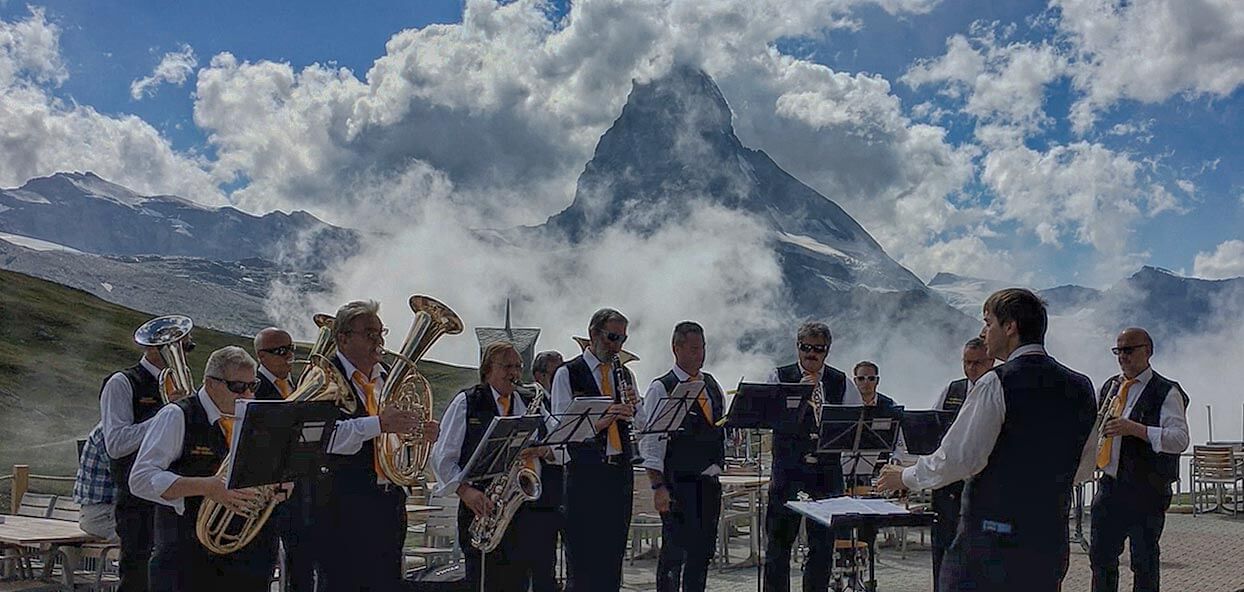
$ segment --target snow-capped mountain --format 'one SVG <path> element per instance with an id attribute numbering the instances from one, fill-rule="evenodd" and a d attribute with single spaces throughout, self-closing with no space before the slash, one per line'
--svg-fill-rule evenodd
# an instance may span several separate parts
<path id="1" fill-rule="evenodd" d="M 928 286 L 944 298 L 948 304 L 975 318 L 980 316 L 982 304 L 991 293 L 1010 286 L 1005 282 L 996 280 L 968 277 L 945 272 L 939 272 L 928 282 Z"/>
<path id="2" fill-rule="evenodd" d="M 891 258 L 870 234 L 837 204 L 787 173 L 763 151 L 745 147 L 735 134 L 730 107 L 712 79 L 702 71 L 683 67 L 650 82 L 635 84 L 619 117 L 600 139 L 578 182 L 573 203 L 540 226 L 517 229 L 501 234 L 516 243 L 552 234 L 565 236 L 570 243 L 586 240 L 618 222 L 642 234 L 686 218 L 705 203 L 744 213 L 769 230 L 766 247 L 779 255 L 783 289 L 792 319 L 819 318 L 831 321 L 837 342 L 861 344 L 858 351 L 870 356 L 885 351 L 890 340 L 904 340 L 932 348 L 959 343 L 978 332 L 977 322 L 949 306 L 926 287 L 918 277 Z"/>
<path id="3" fill-rule="evenodd" d="M 230 207 L 210 208 L 176 196 L 144 196 L 90 173 L 60 173 L 30 180 L 18 189 L 0 190 L 0 232 L 38 239 L 93 254 L 185 256 L 228 261 L 257 257 L 309 268 L 320 268 L 357 242 L 356 232 L 331 226 L 302 211 L 255 216 Z"/>

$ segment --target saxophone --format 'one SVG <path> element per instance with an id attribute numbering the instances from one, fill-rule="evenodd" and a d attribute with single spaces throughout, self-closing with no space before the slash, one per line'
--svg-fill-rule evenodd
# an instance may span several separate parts
<path id="1" fill-rule="evenodd" d="M 538 499 L 542 493 L 542 485 L 539 473 L 527 465 L 524 458 L 520 455 L 513 460 L 506 473 L 494 479 L 485 492 L 485 496 L 492 504 L 492 509 L 488 514 L 474 517 L 469 527 L 471 545 L 485 554 L 497 549 L 508 526 L 523 503 Z M 517 389 L 513 396 L 517 396 L 520 391 L 529 392 L 534 391 L 534 395 L 527 407 L 528 415 L 539 415 L 543 400 L 547 395 L 542 386 L 537 383 L 530 387 L 516 385 Z"/>

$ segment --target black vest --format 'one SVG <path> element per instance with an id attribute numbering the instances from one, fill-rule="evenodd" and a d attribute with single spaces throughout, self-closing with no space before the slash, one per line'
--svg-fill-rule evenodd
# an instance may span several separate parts
<path id="1" fill-rule="evenodd" d="M 284 400 L 277 386 L 261 372 L 257 372 L 259 385 L 254 394 L 256 400 L 273 400 L 277 401 Z"/>
<path id="2" fill-rule="evenodd" d="M 962 378 L 949 383 L 945 399 L 942 405 L 942 410 L 953 412 L 956 419 L 964 403 L 968 390 L 968 378 Z"/>
<path id="3" fill-rule="evenodd" d="M 132 414 L 135 424 L 141 423 L 155 416 L 163 404 L 158 380 L 140 363 L 119 371 L 129 382 L 132 390 Z M 131 495 L 129 485 L 129 476 L 137 455 L 137 451 L 118 459 L 113 458 L 109 454 L 110 473 L 118 490 L 118 502 L 146 501 Z M 102 383 L 106 385 L 111 375 Z"/>
<path id="4" fill-rule="evenodd" d="M 478 384 L 473 387 L 462 392 L 465 396 L 466 412 L 465 416 L 466 428 L 462 444 L 459 453 L 459 466 L 465 467 L 472 454 L 479 445 L 492 420 L 498 416 L 495 399 L 492 394 L 492 390 L 488 384 Z M 472 483 L 473 487 L 483 490 L 487 483 Z"/>
<path id="5" fill-rule="evenodd" d="M 1088 378 L 1062 365 L 1047 355 L 1022 355 L 992 370 L 1000 380 L 1005 403 L 1005 413 L 1001 429 L 984 469 L 968 481 L 964 492 L 961 528 L 977 532 L 995 529 L 1009 530 L 1013 540 L 1021 540 L 1046 548 L 1067 550 L 1067 521 L 1074 478 L 1084 446 L 1096 417 L 1092 386 Z"/>
<path id="6" fill-rule="evenodd" d="M 562 365 L 567 369 L 572 398 L 585 397 L 598 397 L 602 394 L 592 370 L 584 359 L 582 354 Z M 608 430 L 601 430 L 592 441 L 567 445 L 571 462 L 590 464 L 598 464 L 604 462 L 605 456 Z M 620 434 L 624 447 L 628 439 L 630 427 L 628 422 L 619 422 Z M 634 385 L 634 375 L 626 369 L 631 378 Z M 615 399 L 619 396 L 615 392 Z"/>
<path id="7" fill-rule="evenodd" d="M 774 433 L 774 471 L 781 471 L 791 469 L 808 469 L 828 472 L 835 491 L 841 491 L 843 483 L 840 454 L 836 453 L 824 453 L 814 455 L 815 463 L 807 463 L 807 458 L 815 452 L 817 440 L 809 438 L 807 434 L 819 434 L 819 428 L 812 413 L 807 413 L 804 417 L 797 435 Z M 825 364 L 821 379 L 824 404 L 839 405 L 843 403 L 846 389 L 846 374 Z M 797 363 L 777 368 L 778 381 L 785 383 L 799 383 L 803 378 L 803 371 Z"/>
<path id="8" fill-rule="evenodd" d="M 664 472 L 667 477 L 673 479 L 698 476 L 714 464 L 725 470 L 724 430 L 705 418 L 699 404 L 692 403 L 677 432 L 669 433 L 664 460 Z M 709 373 L 703 372 L 705 389 L 714 420 L 724 416 L 724 397 L 719 385 Z M 680 381 L 672 370 L 656 380 L 665 388 L 667 394 L 673 392 Z"/>
<path id="9" fill-rule="evenodd" d="M 1142 487 L 1162 496 L 1171 496 L 1170 484 L 1178 479 L 1179 454 L 1156 453 L 1150 444 L 1138 438 L 1123 437 L 1115 440 L 1121 443 L 1116 479 L 1123 483 Z M 1154 371 L 1128 416 L 1130 420 L 1152 427 L 1160 426 L 1161 409 L 1171 389 L 1176 388 L 1182 397 L 1185 409 L 1190 401 L 1181 386 Z M 1109 392 L 1119 387 L 1123 379 L 1119 374 L 1107 380 L 1102 386 L 1100 396 L 1102 404 Z M 1129 391 L 1129 397 L 1138 395 Z"/>
<path id="10" fill-rule="evenodd" d="M 205 408 L 196 393 L 172 403 L 180 408 L 183 414 L 185 430 L 180 456 L 167 467 L 170 472 L 183 477 L 203 477 L 215 475 L 229 452 L 221 426 L 209 422 Z M 179 515 L 169 506 L 157 503 L 154 520 L 155 546 L 161 554 L 206 553 L 196 535 L 196 521 L 203 497 L 184 497 L 184 513 Z M 255 539 L 245 547 L 228 556 L 240 565 L 247 565 L 257 571 L 271 571 L 275 556 L 272 520 L 268 521 Z"/>
<path id="11" fill-rule="evenodd" d="M 363 442 L 359 451 L 350 455 L 327 454 L 330 461 L 329 467 L 332 473 L 331 491 L 335 493 L 351 493 L 370 492 L 377 489 L 377 476 L 374 463 L 374 452 L 375 438 Z M 336 354 L 330 359 L 349 385 L 357 403 L 353 413 L 347 413 L 338 406 L 339 420 L 346 420 L 367 417 L 368 413 L 362 394 Z M 385 377 L 388 373 L 383 369 L 380 376 Z M 380 393 L 376 392 L 377 398 Z"/>

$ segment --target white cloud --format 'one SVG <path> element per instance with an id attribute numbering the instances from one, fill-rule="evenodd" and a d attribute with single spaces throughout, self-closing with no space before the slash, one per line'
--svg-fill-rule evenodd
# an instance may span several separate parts
<path id="1" fill-rule="evenodd" d="M 1051 5 L 1058 10 L 1057 27 L 1074 51 L 1073 81 L 1084 96 L 1072 107 L 1072 122 L 1076 131 L 1082 133 L 1090 129 L 1099 112 L 1124 99 L 1153 103 L 1164 101 L 1176 95 L 1225 97 L 1244 84 L 1244 6 L 1237 0 L 1138 0 L 1121 4 L 1113 0 L 1052 0 Z"/>
<path id="2" fill-rule="evenodd" d="M 196 157 L 177 152 L 157 130 L 138 117 L 105 115 L 88 106 L 61 100 L 51 92 L 68 77 L 59 52 L 60 27 L 46 20 L 42 10 L 32 8 L 28 18 L 11 22 L 0 21 L 0 131 L 0 186 L 18 186 L 30 178 L 68 170 L 91 171 L 142 193 L 173 193 L 205 203 L 225 203 L 225 198 L 216 181 L 207 170 L 209 164 Z"/>
<path id="3" fill-rule="evenodd" d="M 150 75 L 133 81 L 130 88 L 131 96 L 134 100 L 140 100 L 145 96 L 153 96 L 161 84 L 167 83 L 176 86 L 184 85 L 198 63 L 192 48 L 184 43 L 180 51 L 166 53 Z"/>
<path id="4" fill-rule="evenodd" d="M 1244 241 L 1233 239 L 1220 243 L 1213 252 L 1199 252 L 1194 259 L 1194 275 L 1207 279 L 1223 279 L 1244 276 Z"/>

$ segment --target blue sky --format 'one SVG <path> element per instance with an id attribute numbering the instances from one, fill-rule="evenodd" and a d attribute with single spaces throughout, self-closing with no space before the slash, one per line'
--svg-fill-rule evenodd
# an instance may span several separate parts
<path id="1" fill-rule="evenodd" d="M 496 7 L 472 3 L 480 21 L 463 24 L 464 2 L 269 3 L 43 2 L 29 4 L 0 0 L 0 20 L 12 28 L 41 10 L 44 28 L 55 29 L 60 75 L 18 77 L 15 85 L 37 89 L 52 121 L 83 105 L 98 113 L 79 123 L 128 130 L 131 142 L 152 141 L 135 166 L 132 147 L 100 150 L 98 162 L 52 137 L 27 167 L 0 168 L 0 185 L 12 186 L 33 175 L 88 166 L 130 186 L 255 210 L 303 208 L 332 219 L 332 196 L 376 169 L 362 164 L 378 154 L 402 165 L 379 176 L 444 178 L 483 213 L 497 208 L 476 195 L 539 194 L 523 221 L 548 215 L 563 203 L 594 142 L 620 108 L 631 78 L 656 74 L 662 57 L 693 55 L 719 80 L 739 119 L 740 135 L 854 214 L 895 257 L 926 279 L 939 270 L 1051 284 L 1106 284 L 1146 263 L 1212 278 L 1244 273 L 1244 189 L 1241 172 L 1244 42 L 1232 23 L 1244 22 L 1239 2 L 1212 0 L 1195 15 L 1176 0 L 1134 2 L 1111 12 L 1103 0 L 1028 1 L 740 2 L 700 15 L 694 2 L 675 10 L 603 9 L 613 2 Z M 833 150 L 850 151 L 863 135 L 900 161 L 898 177 L 916 180 L 913 188 L 890 178 L 876 178 L 877 194 L 845 191 L 847 172 Z M 480 144 L 498 144 L 499 162 L 528 147 L 562 142 L 545 162 L 515 161 L 523 177 L 460 174 Z M 1128 71 L 1149 65 L 1128 38 L 1145 22 L 1164 39 L 1199 34 L 1196 44 L 1163 53 L 1154 73 Z M 195 62 L 183 81 L 156 83 L 139 100 L 132 97 L 132 83 L 151 74 L 165 56 L 189 47 Z M 957 35 L 987 60 L 974 71 L 948 59 L 948 39 Z M 463 138 L 393 141 L 412 132 L 427 133 L 448 112 Z M 1076 23 L 1092 19 L 1120 33 L 1112 40 L 1081 38 Z M 771 106 L 803 93 L 822 101 L 791 115 Z M 1027 55 L 1047 60 L 1053 75 L 1007 70 Z M 514 106 L 498 103 L 515 87 L 546 104 Z M 1076 189 L 1080 183 L 1104 184 L 1098 203 L 1086 205 Z M 915 143 L 908 136 L 931 127 L 945 136 Z M 764 130 L 795 125 L 787 145 Z M 1074 112 L 1092 102 L 1090 122 L 1076 128 Z M 269 104 L 277 92 L 280 105 L 260 115 L 244 106 Z M 823 161 L 795 164 L 807 151 L 825 150 Z M 325 195 L 316 195 L 308 176 L 325 175 Z M 861 113 L 859 121 L 820 118 L 826 113 Z M 1036 110 L 1004 112 L 1027 99 L 1035 99 Z M 927 171 L 916 164 L 924 155 L 944 164 Z M 794 65 L 765 54 L 767 46 L 796 60 Z M 335 68 L 348 68 L 347 80 L 323 78 Z M 385 44 L 404 30 L 404 45 L 388 51 Z M 918 85 L 910 73 L 921 64 L 929 71 Z M 455 25 L 442 36 L 430 34 L 432 24 Z M 1096 162 L 1113 168 L 1091 180 Z M 591 50 L 566 50 L 586 38 Z M 236 59 L 212 64 L 225 51 Z M 744 16 L 732 30 L 731 11 Z M 285 79 L 302 93 L 280 88 Z M 799 64 L 828 66 L 812 72 Z"/>

